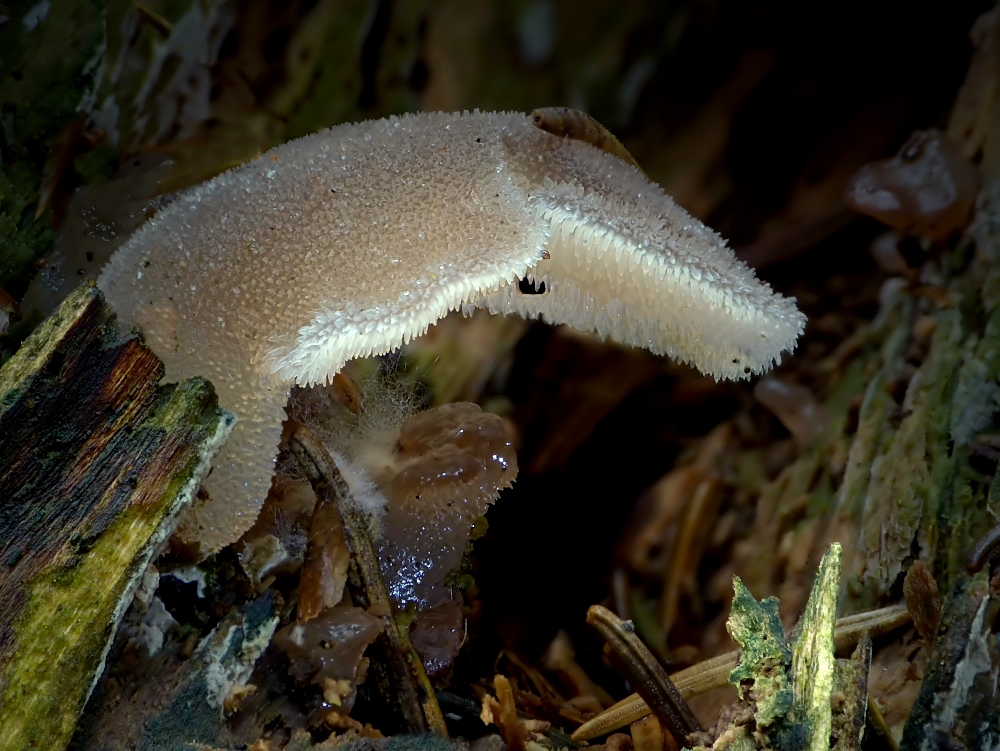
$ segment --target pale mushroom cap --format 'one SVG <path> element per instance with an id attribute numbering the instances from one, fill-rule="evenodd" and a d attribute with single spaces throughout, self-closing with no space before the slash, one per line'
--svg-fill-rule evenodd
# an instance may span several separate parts
<path id="1" fill-rule="evenodd" d="M 215 383 L 221 403 L 240 419 L 205 484 L 213 500 L 188 514 L 185 535 L 210 552 L 235 539 L 252 524 L 267 493 L 290 385 L 324 382 L 353 357 L 384 353 L 419 335 L 450 311 L 471 305 L 563 323 L 677 358 L 717 377 L 740 378 L 768 369 L 793 344 L 805 324 L 793 301 L 772 293 L 726 246 L 718 235 L 691 217 L 633 167 L 586 143 L 558 138 L 534 127 L 526 114 L 419 114 L 338 127 L 280 146 L 255 161 L 189 191 L 140 229 L 115 255 L 97 282 L 122 317 L 141 327 L 151 348 L 165 361 L 169 380 L 201 375 Z M 522 295 L 515 280 L 526 277 L 546 282 L 545 294 Z"/>

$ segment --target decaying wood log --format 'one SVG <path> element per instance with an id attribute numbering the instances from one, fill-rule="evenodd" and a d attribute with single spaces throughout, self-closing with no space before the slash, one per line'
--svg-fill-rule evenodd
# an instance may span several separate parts
<path id="1" fill-rule="evenodd" d="M 991 626 L 997 616 L 998 602 L 991 593 L 987 575 L 982 572 L 955 587 L 942 610 L 942 619 L 919 697 L 912 710 L 902 740 L 901 748 L 995 748 L 996 726 L 998 658 L 995 635 Z"/>
<path id="2" fill-rule="evenodd" d="M 0 372 L 0 729 L 0 749 L 63 749 L 101 671 L 114 633 L 150 560 L 174 527 L 178 513 L 188 504 L 235 421 L 232 415 L 219 408 L 213 387 L 202 379 L 158 387 L 164 368 L 154 354 L 116 320 L 97 289 L 84 287 L 69 297 L 55 315 L 38 328 Z"/>
<path id="3" fill-rule="evenodd" d="M 230 723 L 233 708 L 244 698 L 258 692 L 277 701 L 276 692 L 292 690 L 286 681 L 287 666 L 273 649 L 269 659 L 261 657 L 270 642 L 281 615 L 274 608 L 281 598 L 270 590 L 253 601 L 234 607 L 188 654 L 184 641 L 166 639 L 161 650 L 135 670 L 136 661 L 121 661 L 122 654 L 130 652 L 130 615 L 126 615 L 108 661 L 108 666 L 86 706 L 69 746 L 72 751 L 133 751 L 138 748 L 159 751 L 188 751 L 211 748 L 246 748 L 262 737 L 265 724 L 273 717 L 266 712 L 249 712 Z M 260 660 L 263 675 L 276 677 L 275 686 L 259 678 L 250 680 Z"/>

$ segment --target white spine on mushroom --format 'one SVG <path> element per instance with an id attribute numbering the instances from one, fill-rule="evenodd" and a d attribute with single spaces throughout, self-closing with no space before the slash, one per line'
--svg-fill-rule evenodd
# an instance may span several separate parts
<path id="1" fill-rule="evenodd" d="M 473 304 L 496 313 L 522 315 L 597 333 L 603 337 L 653 351 L 693 365 L 712 376 L 741 379 L 764 372 L 780 361 L 780 352 L 792 348 L 805 322 L 792 301 L 772 294 L 769 288 L 757 282 L 748 268 L 734 259 L 733 270 L 745 278 L 724 277 L 712 270 L 681 266 L 674 258 L 636 245 L 606 228 L 584 223 L 565 208 L 546 208 L 542 214 L 554 227 L 546 249 L 551 257 L 536 264 L 525 277 L 539 288 L 544 283 L 544 294 L 523 295 L 515 283 L 473 298 Z"/>

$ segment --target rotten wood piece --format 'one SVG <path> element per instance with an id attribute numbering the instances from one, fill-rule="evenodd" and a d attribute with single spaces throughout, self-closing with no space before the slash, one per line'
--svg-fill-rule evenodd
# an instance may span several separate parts
<path id="1" fill-rule="evenodd" d="M 232 608 L 206 636 L 190 630 L 185 640 L 166 638 L 161 649 L 151 656 L 134 641 L 135 606 L 119 628 L 106 670 L 78 722 L 69 747 L 72 751 L 134 751 L 139 748 L 160 751 L 191 751 L 208 748 L 246 748 L 260 739 L 262 722 L 238 711 L 258 691 L 266 693 L 276 689 L 254 673 L 260 662 L 267 671 L 265 653 L 281 617 L 275 606 L 281 599 L 271 590 L 256 599 Z M 276 669 L 271 661 L 272 673 L 287 678 L 284 664 Z"/>
<path id="2" fill-rule="evenodd" d="M 901 748 L 956 748 L 977 749 L 996 748 L 999 735 L 996 719 L 1000 713 L 1000 687 L 996 681 L 1000 670 L 1000 659 L 992 626 L 1000 608 L 984 571 L 959 583 L 945 600 L 927 671 L 918 697 L 913 706 L 903 733 Z"/>
<path id="3" fill-rule="evenodd" d="M 888 633 L 910 622 L 910 616 L 906 604 L 899 604 L 849 616 L 837 620 L 834 637 L 838 649 L 854 646 L 863 635 L 867 634 L 873 637 Z M 740 653 L 738 649 L 706 660 L 671 674 L 670 678 L 685 699 L 704 693 L 712 689 L 728 685 L 731 672 L 738 666 Z M 571 736 L 573 741 L 582 742 L 604 735 L 639 721 L 651 714 L 651 709 L 637 692 L 620 701 L 580 726 Z"/>
<path id="4" fill-rule="evenodd" d="M 102 669 L 114 633 L 150 560 L 173 529 L 179 512 L 188 504 L 233 425 L 235 417 L 219 408 L 213 387 L 202 379 L 159 387 L 164 366 L 133 332 L 120 325 L 96 288 L 85 287 L 72 294 L 0 370 L 0 624 L 0 749 L 63 749 Z"/>
<path id="5" fill-rule="evenodd" d="M 815 582 L 807 604 L 796 628 L 796 636 L 791 645 L 792 651 L 790 674 L 792 680 L 793 708 L 805 715 L 808 738 L 804 748 L 814 751 L 828 751 L 831 747 L 831 735 L 833 724 L 832 698 L 836 681 L 837 668 L 835 638 L 836 614 L 840 584 L 842 549 L 839 543 L 834 543 L 824 555 L 817 572 Z M 864 674 L 866 681 L 868 672 L 866 663 Z M 755 686 L 759 684 L 759 679 L 755 679 Z"/>

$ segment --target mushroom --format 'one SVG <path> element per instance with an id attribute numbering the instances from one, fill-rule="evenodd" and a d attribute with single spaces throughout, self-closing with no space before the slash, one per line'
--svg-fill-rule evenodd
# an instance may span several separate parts
<path id="1" fill-rule="evenodd" d="M 963 157 L 957 145 L 946 135 L 937 130 L 915 131 L 893 158 L 867 164 L 851 177 L 845 190 L 846 201 L 858 212 L 871 216 L 892 227 L 930 237 L 935 240 L 944 240 L 968 224 L 978 191 L 979 181 L 977 169 Z"/>
<path id="2" fill-rule="evenodd" d="M 384 353 L 409 341 L 452 310 L 516 313 L 574 327 L 684 361 L 717 378 L 745 378 L 768 369 L 796 342 L 806 320 L 793 303 L 757 280 L 717 234 L 685 212 L 632 165 L 588 143 L 547 133 L 521 113 L 428 113 L 340 126 L 282 145 L 250 163 L 189 190 L 149 221 L 114 255 L 97 282 L 121 317 L 141 328 L 150 347 L 164 360 L 169 380 L 203 376 L 214 382 L 221 404 L 240 419 L 205 483 L 209 498 L 188 511 L 182 534 L 208 554 L 233 541 L 253 524 L 269 488 L 290 388 L 329 381 L 349 359 Z"/>
<path id="3" fill-rule="evenodd" d="M 420 611 L 435 607 L 449 599 L 448 575 L 459 567 L 475 523 L 517 475 L 517 457 L 502 417 L 486 413 L 476 404 L 462 402 L 444 405 L 414 415 L 400 426 L 395 450 L 382 470 L 372 474 L 387 500 L 379 556 L 389 595 L 401 608 L 414 603 Z"/>

